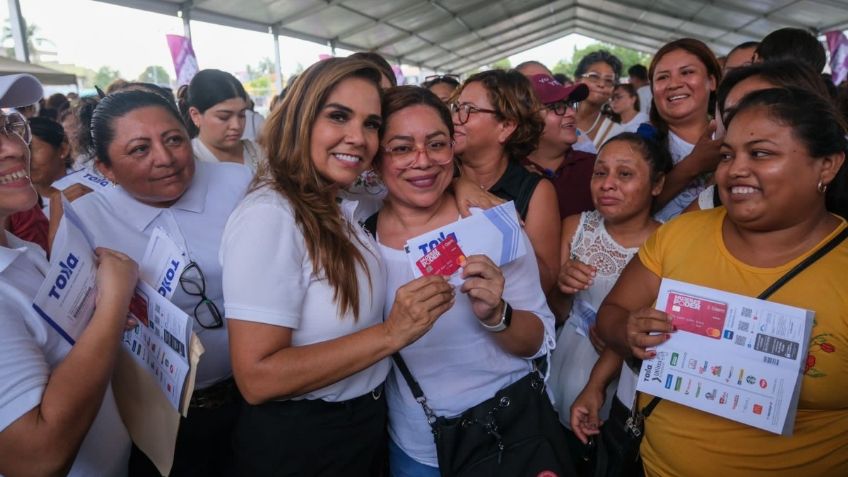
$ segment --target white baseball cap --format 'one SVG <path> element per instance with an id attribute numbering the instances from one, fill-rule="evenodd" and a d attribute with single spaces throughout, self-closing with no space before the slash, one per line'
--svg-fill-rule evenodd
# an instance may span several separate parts
<path id="1" fill-rule="evenodd" d="M 27 74 L 15 74 L 13 75 L 0 76 L 0 108 L 8 108 L 28 106 L 38 102 L 43 97 L 43 89 L 41 83 L 34 76 Z"/>

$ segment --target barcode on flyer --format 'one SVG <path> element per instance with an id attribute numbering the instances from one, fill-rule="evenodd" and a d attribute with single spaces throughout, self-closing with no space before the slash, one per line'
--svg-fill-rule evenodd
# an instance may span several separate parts
<path id="1" fill-rule="evenodd" d="M 742 335 L 736 335 L 735 340 L 735 344 L 741 346 L 745 346 L 746 342 L 746 337 Z"/>
<path id="2" fill-rule="evenodd" d="M 742 317 L 750 318 L 752 314 L 752 308 L 742 307 L 741 313 L 740 313 Z"/>
<path id="3" fill-rule="evenodd" d="M 742 332 L 748 332 L 749 330 L 750 323 L 746 321 L 740 321 L 738 324 L 738 330 Z"/>
<path id="4" fill-rule="evenodd" d="M 164 338 L 165 343 L 175 351 L 181 355 L 181 356 L 185 357 L 185 347 L 183 343 L 175 337 L 168 332 L 167 330 L 163 330 Z"/>
<path id="5" fill-rule="evenodd" d="M 779 359 L 771 357 L 765 356 L 763 358 L 763 362 L 767 364 L 775 365 L 775 366 L 779 365 Z"/>

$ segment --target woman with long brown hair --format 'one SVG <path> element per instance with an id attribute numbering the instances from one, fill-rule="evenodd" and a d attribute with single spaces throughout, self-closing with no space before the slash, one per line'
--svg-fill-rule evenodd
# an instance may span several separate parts
<path id="1" fill-rule="evenodd" d="M 337 193 L 367 169 L 377 151 L 381 119 L 379 71 L 363 60 L 338 58 L 322 61 L 306 69 L 266 123 L 269 165 L 260 170 L 253 187 L 230 218 L 221 247 L 221 258 L 224 268 L 224 293 L 235 379 L 248 404 L 241 415 L 234 441 L 239 475 L 376 475 L 381 467 L 385 444 L 386 407 L 381 388 L 390 367 L 387 357 L 422 336 L 453 303 L 454 289 L 441 277 L 423 277 L 401 287 L 384 322 L 382 313 L 386 303 L 385 272 L 374 242 L 353 217 L 356 203 L 336 201 Z"/>

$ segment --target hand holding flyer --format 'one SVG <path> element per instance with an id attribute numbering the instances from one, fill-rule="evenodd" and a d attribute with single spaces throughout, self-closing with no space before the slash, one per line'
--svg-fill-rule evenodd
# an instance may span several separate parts
<path id="1" fill-rule="evenodd" d="M 667 341 L 656 348 L 656 358 L 642 361 L 637 390 L 774 433 L 791 435 L 801 387 L 801 374 L 811 331 L 814 312 L 798 308 L 663 278 L 657 300 L 656 308 L 669 314 L 678 331 Z"/>

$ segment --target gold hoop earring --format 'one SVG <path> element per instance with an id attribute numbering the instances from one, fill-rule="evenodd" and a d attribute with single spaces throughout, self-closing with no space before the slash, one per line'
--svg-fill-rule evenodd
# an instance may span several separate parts
<path id="1" fill-rule="evenodd" d="M 828 186 L 827 184 L 824 184 L 822 180 L 820 180 L 817 185 L 817 189 L 819 193 L 823 194 L 827 192 L 826 191 Z"/>

